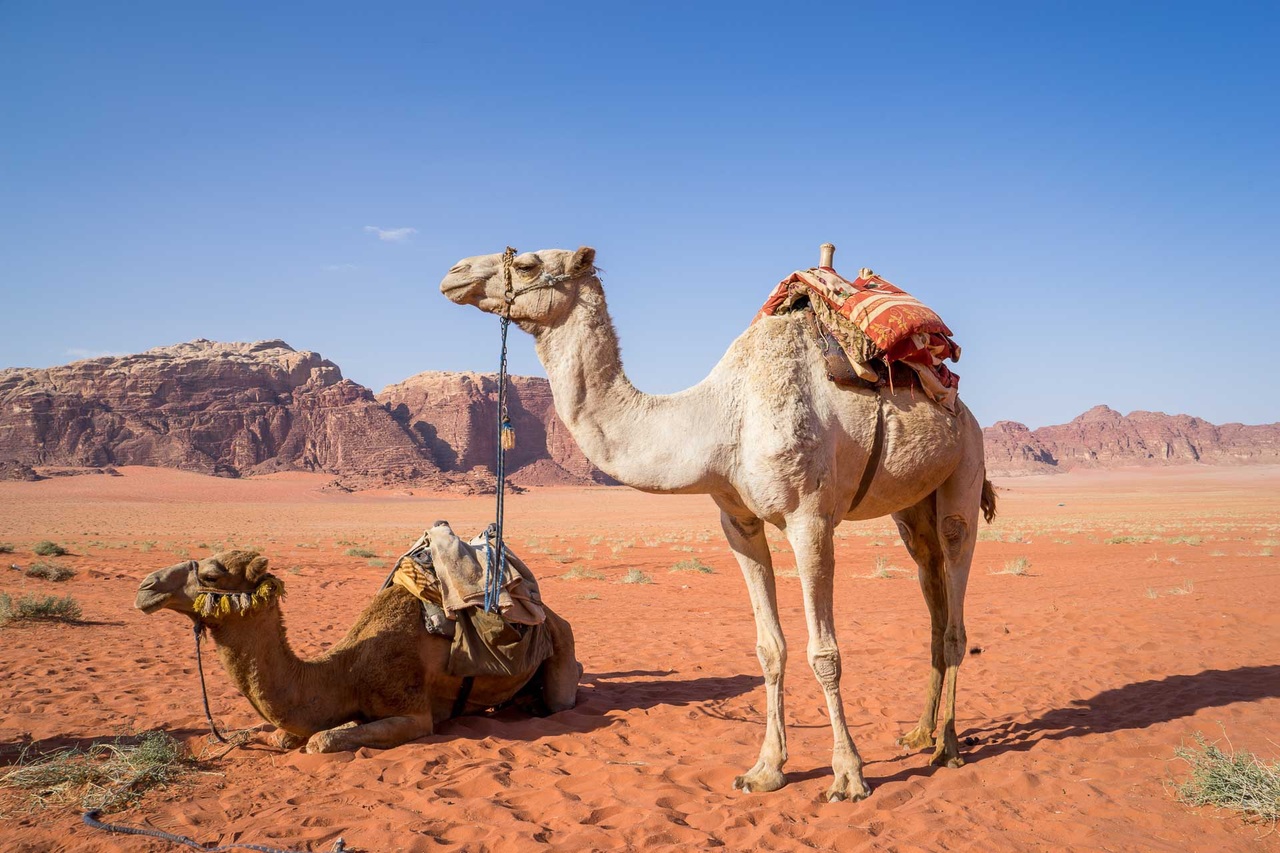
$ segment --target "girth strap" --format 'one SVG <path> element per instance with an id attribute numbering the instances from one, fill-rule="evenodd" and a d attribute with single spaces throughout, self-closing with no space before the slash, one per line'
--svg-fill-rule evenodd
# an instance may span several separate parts
<path id="1" fill-rule="evenodd" d="M 475 680 L 473 676 L 464 677 L 451 711 L 451 718 L 461 716 L 465 711 L 465 707 L 473 688 Z"/>
<path id="2" fill-rule="evenodd" d="M 873 441 L 869 456 L 856 492 L 846 514 L 852 513 L 865 497 L 871 485 L 882 456 L 885 436 L 884 398 L 877 390 L 877 413 Z"/>

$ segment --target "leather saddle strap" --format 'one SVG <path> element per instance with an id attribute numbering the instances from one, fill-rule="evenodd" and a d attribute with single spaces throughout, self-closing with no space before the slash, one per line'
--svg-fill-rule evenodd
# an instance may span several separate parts
<path id="1" fill-rule="evenodd" d="M 471 676 L 466 676 L 463 680 L 451 711 L 451 718 L 460 716 L 464 713 L 466 704 L 472 691 L 475 679 Z"/>
<path id="2" fill-rule="evenodd" d="M 883 396 L 877 390 L 877 413 L 873 441 L 869 456 L 856 492 L 847 512 L 851 513 L 857 508 L 868 492 L 882 456 L 885 436 L 885 421 Z"/>

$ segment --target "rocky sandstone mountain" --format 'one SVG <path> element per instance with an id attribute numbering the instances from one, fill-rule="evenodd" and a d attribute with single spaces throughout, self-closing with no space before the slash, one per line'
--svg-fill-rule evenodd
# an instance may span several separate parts
<path id="1" fill-rule="evenodd" d="M 332 473 L 348 488 L 400 483 L 469 492 L 492 489 L 496 423 L 496 383 L 493 378 L 469 374 L 421 374 L 386 390 L 382 402 L 368 389 L 343 377 L 338 366 L 311 351 L 296 351 L 279 339 L 240 344 L 198 340 L 127 356 L 91 359 L 49 369 L 0 369 L 0 477 L 32 479 L 34 466 L 153 465 L 234 477 L 290 470 Z M 509 409 L 520 440 L 509 460 L 510 480 L 519 484 L 608 482 L 581 454 L 554 413 L 546 380 L 514 377 Z"/>
<path id="2" fill-rule="evenodd" d="M 278 339 L 247 344 L 198 340 L 127 356 L 92 359 L 47 369 L 7 369 L 0 372 L 0 461 L 45 466 L 154 465 L 233 477 L 282 470 L 328 471 L 361 484 L 439 479 L 439 471 L 366 388 L 343 378 L 337 366 L 313 352 L 296 351 Z"/>
<path id="3" fill-rule="evenodd" d="M 423 372 L 384 389 L 377 397 L 430 455 L 436 466 L 447 471 L 492 470 L 497 450 L 498 384 L 496 375 L 446 372 Z M 508 453 L 506 462 L 510 480 L 520 485 L 616 483 L 588 462 L 555 412 L 549 382 L 544 378 L 510 376 L 507 410 L 517 438 L 515 448 Z"/>
<path id="4" fill-rule="evenodd" d="M 1263 425 L 1224 424 L 1215 425 L 1193 416 L 1136 411 L 1126 416 L 1103 405 L 1092 408 L 1068 423 L 1031 430 L 1018 422 L 1002 421 L 984 429 L 988 473 L 1006 476 L 1064 471 L 1079 467 L 1100 468 L 1141 465 L 1171 465 L 1195 463 L 1226 465 L 1280 463 L 1280 423 Z"/>
<path id="5" fill-rule="evenodd" d="M 0 369 L 0 479 L 33 479 L 67 472 L 67 468 L 154 465 L 232 477 L 293 470 L 330 473 L 345 488 L 400 484 L 467 492 L 492 490 L 496 450 L 497 382 L 493 374 L 425 372 L 388 387 L 379 394 L 342 377 L 339 367 L 314 352 L 296 351 L 280 340 L 236 344 L 198 340 L 128 356 L 93 359 L 49 369 Z M 1139 465 L 1280 463 L 1280 425 L 1215 425 L 1187 416 L 1136 411 L 1126 416 L 1100 405 L 1067 424 L 1031 430 L 1019 423 L 1003 420 L 984 430 L 989 473 L 1000 476 L 1059 472 L 1074 468 Z M 508 480 L 515 485 L 576 485 L 613 482 L 584 457 L 555 412 L 547 380 L 512 376 L 507 407 L 518 439 L 508 458 Z"/>

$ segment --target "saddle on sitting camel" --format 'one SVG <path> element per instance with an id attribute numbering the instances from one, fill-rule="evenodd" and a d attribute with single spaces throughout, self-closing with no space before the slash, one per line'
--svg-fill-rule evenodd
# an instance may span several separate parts
<path id="1" fill-rule="evenodd" d="M 553 646 L 536 579 L 523 562 L 506 547 L 506 568 L 495 611 L 485 610 L 485 571 L 476 551 L 490 546 L 484 534 L 468 543 L 460 540 L 445 521 L 437 521 L 400 559 L 384 585 L 399 584 L 422 602 L 425 628 L 430 633 L 452 638 L 448 672 L 457 677 L 506 676 L 532 671 L 552 654 Z"/>
<path id="2" fill-rule="evenodd" d="M 841 385 L 868 387 L 894 386 L 905 377 L 934 401 L 954 413 L 959 376 L 948 369 L 944 361 L 958 362 L 961 349 L 952 339 L 950 330 L 935 311 L 865 267 L 854 281 L 848 281 L 826 266 L 795 272 L 778 284 L 752 321 L 768 316 L 806 310 L 827 362 L 829 378 Z"/>

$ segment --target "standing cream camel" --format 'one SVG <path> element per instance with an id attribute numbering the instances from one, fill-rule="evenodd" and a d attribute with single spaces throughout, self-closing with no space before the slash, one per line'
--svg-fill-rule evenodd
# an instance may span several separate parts
<path id="1" fill-rule="evenodd" d="M 617 338 L 594 265 L 594 249 L 573 250 L 546 250 L 514 256 L 508 282 L 502 254 L 476 256 L 457 263 L 440 284 L 450 300 L 509 318 L 536 340 L 536 351 L 548 374 L 557 411 L 590 461 L 620 482 L 651 493 L 709 493 L 720 509 L 723 530 L 744 574 L 756 619 L 757 649 L 767 688 L 766 734 L 757 763 L 733 783 L 744 791 L 773 791 L 783 786 L 786 750 L 783 691 L 786 645 L 780 626 L 771 558 L 763 526 L 766 521 L 784 531 L 793 547 L 802 586 L 808 630 L 808 660 L 824 692 L 834 732 L 832 800 L 858 800 L 869 794 L 861 759 L 847 728 L 840 690 L 841 662 L 833 621 L 834 529 L 842 519 L 867 519 L 892 514 L 915 562 L 932 621 L 932 655 L 925 707 L 918 724 L 899 741 L 912 749 L 936 745 L 933 763 L 962 764 L 955 728 L 955 678 L 966 648 L 963 605 L 980 508 L 991 520 L 995 495 L 986 481 L 981 430 L 963 403 L 954 415 L 907 388 L 895 392 L 842 388 L 831 382 L 813 331 L 798 314 L 767 317 L 747 328 L 703 382 L 674 395 L 641 394 L 623 373 Z M 940 697 L 945 696 L 940 739 L 934 738 Z M 879 434 L 884 451 L 869 465 Z"/>

